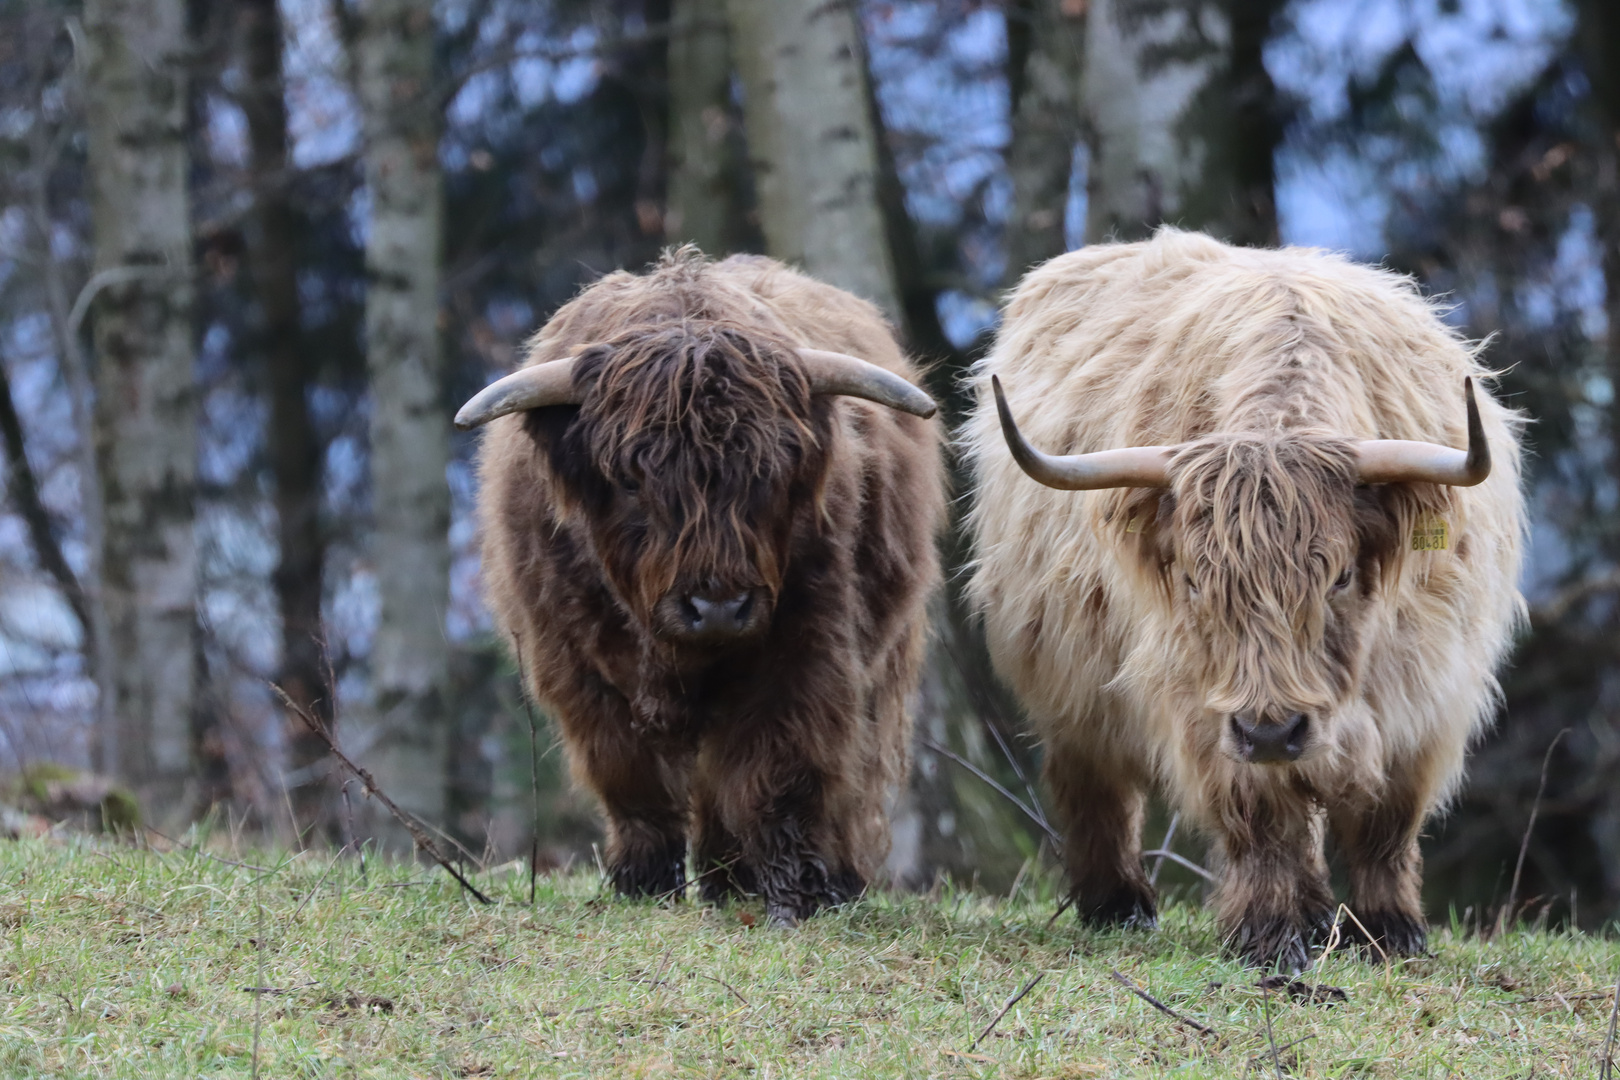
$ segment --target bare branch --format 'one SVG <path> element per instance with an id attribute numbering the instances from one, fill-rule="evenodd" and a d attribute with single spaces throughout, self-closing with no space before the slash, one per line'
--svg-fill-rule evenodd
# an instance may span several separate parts
<path id="1" fill-rule="evenodd" d="M 1498 914 L 1496 934 L 1504 932 L 1508 922 L 1515 915 L 1522 870 L 1532 833 L 1546 787 L 1551 756 L 1561 740 L 1572 730 L 1566 727 L 1560 730 L 1549 744 L 1543 759 L 1538 787 L 1522 838 L 1506 906 Z"/>
<path id="2" fill-rule="evenodd" d="M 1033 977 L 1005 1003 L 1003 1007 L 973 1041 L 966 1052 L 971 1053 L 993 1030 L 999 1022 L 1015 1004 L 1030 992 L 1044 977 L 1046 973 L 1042 971 Z"/>
<path id="3" fill-rule="evenodd" d="M 1062 849 L 1063 837 L 1035 811 L 978 767 L 933 740 L 925 738 L 920 741 L 926 748 L 951 760 L 967 770 L 1009 801 L 1019 809 L 1037 826 L 1042 830 L 1057 848 Z"/>
<path id="4" fill-rule="evenodd" d="M 321 738 L 335 758 L 362 783 L 366 791 L 375 796 L 389 812 L 412 836 L 417 845 L 450 874 L 461 886 L 481 903 L 488 905 L 494 903 L 491 899 L 470 883 L 441 851 L 429 833 L 380 789 L 368 771 L 354 762 L 343 752 L 331 734 L 303 705 L 292 698 L 277 684 L 269 683 L 286 707 L 292 711 L 315 733 Z"/>
<path id="5" fill-rule="evenodd" d="M 1213 1036 L 1217 1034 L 1215 1030 L 1188 1017 L 1171 1008 L 1134 983 L 1116 969 L 1109 968 L 1111 975 L 1135 995 L 1163 1013 L 1197 1030 L 1200 1034 Z"/>
<path id="6" fill-rule="evenodd" d="M 1187 869 L 1213 884 L 1218 880 L 1215 875 L 1200 865 L 1170 850 L 1161 848 L 1143 852 L 1142 858 L 1157 858 L 1161 860 L 1167 859 Z"/>

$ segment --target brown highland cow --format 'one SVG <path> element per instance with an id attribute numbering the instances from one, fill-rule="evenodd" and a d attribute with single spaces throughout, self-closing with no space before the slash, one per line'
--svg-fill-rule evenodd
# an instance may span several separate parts
<path id="1" fill-rule="evenodd" d="M 608 823 L 608 872 L 621 895 L 676 895 L 684 889 L 688 837 L 704 898 L 760 893 L 772 920 L 789 924 L 860 893 L 888 853 L 887 797 L 907 773 L 911 696 L 923 658 L 926 598 L 939 580 L 935 542 L 944 504 L 939 432 L 931 402 L 874 306 L 765 258 L 741 256 L 711 264 L 690 248 L 672 253 L 645 275 L 610 273 L 561 309 L 530 344 L 525 367 L 483 390 L 456 417 L 460 427 L 490 424 L 479 454 L 483 571 L 488 600 L 523 669 L 529 692 L 556 717 L 576 778 L 599 797 Z"/>
<path id="2" fill-rule="evenodd" d="M 1516 587 L 1526 518 L 1519 488 L 1519 418 L 1472 385 L 1486 370 L 1406 279 L 1318 251 L 1241 249 L 1166 228 L 1149 242 L 1092 246 L 1048 262 L 1025 277 L 1011 301 L 994 350 L 978 367 L 979 403 L 963 437 L 977 478 L 975 595 L 997 667 L 1021 697 L 1045 744 L 1045 772 L 1066 837 L 1065 859 L 1079 913 L 1092 922 L 1153 922 L 1156 901 L 1139 859 L 1144 795 L 1155 784 L 1210 835 L 1219 877 L 1214 900 L 1227 941 L 1250 961 L 1300 969 L 1312 939 L 1335 915 L 1322 846 L 1329 830 L 1349 873 L 1352 936 L 1364 929 L 1391 955 L 1424 950 L 1418 829 L 1459 783 L 1468 741 L 1491 718 L 1499 691 L 1493 676 L 1524 606 Z"/>

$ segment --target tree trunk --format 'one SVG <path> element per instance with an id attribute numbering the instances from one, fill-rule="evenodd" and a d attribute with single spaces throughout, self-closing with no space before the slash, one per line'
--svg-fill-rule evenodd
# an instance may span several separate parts
<path id="1" fill-rule="evenodd" d="M 731 98 L 732 63 L 724 0 L 674 0 L 668 54 L 670 98 L 668 205 L 665 223 L 667 237 L 694 243 L 710 256 L 721 256 L 742 247 L 739 143 Z"/>
<path id="2" fill-rule="evenodd" d="M 431 0 L 367 0 L 361 10 L 355 47 L 356 79 L 365 119 L 364 169 L 371 203 L 366 250 L 368 285 L 365 315 L 367 362 L 371 388 L 370 453 L 375 529 L 371 544 L 381 610 L 370 658 L 375 728 L 363 758 L 379 783 L 400 806 L 430 823 L 444 822 L 449 731 L 445 705 L 448 665 L 443 616 L 448 603 L 449 431 L 443 392 L 438 298 L 443 214 L 442 184 L 437 154 L 441 119 L 432 97 L 434 36 Z M 399 848 L 409 843 L 406 834 L 374 812 L 372 834 Z"/>
<path id="3" fill-rule="evenodd" d="M 333 721 L 332 696 L 323 660 L 322 579 L 325 543 L 320 520 L 322 449 L 308 408 L 308 392 L 318 373 L 317 359 L 301 340 L 295 244 L 299 224 L 290 201 L 287 120 L 283 74 L 283 29 L 277 0 L 239 0 L 237 31 L 239 54 L 245 77 L 239 99 L 247 118 L 254 207 L 245 228 L 249 270 L 259 309 L 259 333 L 270 401 L 267 454 L 274 479 L 280 557 L 273 578 L 283 633 L 277 682 L 288 695 L 328 726 Z M 299 827 L 330 832 L 333 822 L 325 745 L 295 714 L 287 714 L 285 731 L 290 798 Z"/>
<path id="4" fill-rule="evenodd" d="M 726 0 L 737 66 L 744 90 L 747 134 L 768 253 L 877 304 L 892 318 L 899 320 L 901 307 L 877 191 L 877 150 L 868 102 L 867 77 L 853 8 L 811 0 Z"/>
<path id="5" fill-rule="evenodd" d="M 1008 12 L 1008 84 L 1014 109 L 1012 137 L 1007 157 L 1014 193 L 1012 214 L 1007 227 L 1005 282 L 1010 288 L 1032 267 L 1066 251 L 1065 220 L 1075 148 L 1084 136 L 1079 103 L 1085 40 L 1085 5 L 1072 0 L 1022 0 Z"/>
<path id="6" fill-rule="evenodd" d="M 1088 181 L 1087 241 L 1140 239 L 1164 222 L 1201 230 L 1236 243 L 1276 243 L 1272 156 L 1282 131 L 1274 88 L 1262 62 L 1261 52 L 1278 0 L 1091 0 L 1081 88 L 1092 139 Z"/>
<path id="7" fill-rule="evenodd" d="M 135 789 L 148 815 L 164 818 L 182 815 L 193 770 L 194 646 L 197 571 L 193 524 L 196 442 L 192 312 L 194 289 L 187 187 L 185 6 L 182 0 L 87 0 L 85 7 L 88 152 L 96 271 L 118 279 L 98 294 L 95 311 L 97 453 L 104 495 L 103 590 L 109 626 L 106 682 L 112 697 L 99 738 L 99 762 Z"/>

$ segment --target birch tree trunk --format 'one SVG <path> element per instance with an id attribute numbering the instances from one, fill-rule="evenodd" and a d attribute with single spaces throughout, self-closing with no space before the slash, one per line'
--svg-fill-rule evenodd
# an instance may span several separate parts
<path id="1" fill-rule="evenodd" d="M 370 660 L 376 724 L 363 758 L 380 784 L 400 806 L 430 823 L 444 822 L 449 732 L 445 703 L 449 667 L 443 621 L 448 600 L 449 441 L 438 318 L 443 202 L 438 147 L 441 118 L 432 94 L 434 31 L 431 0 L 367 0 L 361 9 L 355 47 L 356 79 L 365 119 L 364 169 L 371 204 L 366 249 L 368 284 L 365 315 L 367 362 L 371 388 L 371 473 L 375 523 L 372 550 L 381 610 Z M 404 832 L 377 814 L 372 803 L 372 834 L 399 848 L 410 842 Z"/>
<path id="2" fill-rule="evenodd" d="M 896 321 L 901 309 L 877 191 L 877 152 L 874 129 L 868 106 L 867 75 L 853 7 L 816 0 L 726 0 L 736 62 L 744 90 L 747 137 L 768 253 L 877 304 Z"/>
<path id="3" fill-rule="evenodd" d="M 1008 11 L 1008 76 L 1010 96 L 1014 104 L 1013 129 L 1007 164 L 1014 191 L 1013 208 L 1006 235 L 1007 259 L 1004 279 L 1008 287 L 1016 283 L 1028 269 L 1066 251 L 1065 219 L 1075 149 L 1083 137 L 1080 94 L 1085 42 L 1085 4 L 1072 0 L 1024 0 Z"/>
<path id="4" fill-rule="evenodd" d="M 731 104 L 732 63 L 724 0 L 673 0 L 668 56 L 670 112 L 668 203 L 665 225 L 669 239 L 692 242 L 712 257 L 723 255 L 737 248 L 739 204 L 737 151 Z"/>
<path id="5" fill-rule="evenodd" d="M 185 0 L 87 0 L 85 6 L 88 154 L 96 272 L 106 284 L 95 301 L 96 432 L 105 514 L 101 580 L 108 621 L 105 692 L 111 691 L 99 742 L 99 764 L 134 787 L 148 815 L 166 818 L 183 815 L 195 755 L 192 738 L 195 679 L 196 554 L 193 528 L 196 446 L 192 311 L 194 290 L 187 185 Z"/>
<path id="6" fill-rule="evenodd" d="M 1278 4 L 1275 0 L 1090 0 L 1081 90 L 1091 141 L 1088 187 L 1087 241 L 1139 239 L 1163 221 L 1201 230 L 1238 243 L 1276 243 L 1272 156 L 1281 133 L 1274 88 L 1261 60 L 1261 50 Z"/>
<path id="7" fill-rule="evenodd" d="M 308 391 L 317 374 L 317 359 L 301 342 L 294 242 L 298 223 L 290 200 L 287 119 L 283 73 L 283 27 L 277 0 L 239 0 L 237 15 L 238 52 L 245 77 L 239 98 L 247 119 L 254 205 L 245 227 L 249 269 L 259 308 L 259 342 L 266 367 L 270 404 L 267 454 L 274 478 L 280 557 L 273 578 L 283 633 L 277 684 L 314 716 L 329 725 L 334 719 L 322 652 L 322 576 L 325 544 L 320 522 L 322 450 L 308 408 Z M 295 715 L 287 715 L 285 731 L 290 798 L 300 827 L 326 831 L 332 822 L 325 744 Z"/>

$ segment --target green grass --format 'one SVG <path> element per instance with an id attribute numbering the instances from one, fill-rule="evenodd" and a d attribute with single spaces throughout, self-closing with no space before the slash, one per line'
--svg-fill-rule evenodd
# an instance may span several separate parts
<path id="1" fill-rule="evenodd" d="M 758 906 L 628 903 L 607 898 L 592 873 L 542 879 L 534 909 L 521 868 L 478 877 L 497 904 L 476 906 L 438 869 L 368 860 L 368 875 L 329 854 L 241 856 L 268 871 L 232 866 L 192 851 L 155 852 L 79 839 L 0 844 L 0 1076 L 252 1076 L 280 1077 L 369 1076 L 743 1077 L 1275 1077 L 1264 1021 L 1268 1007 L 1283 1067 L 1305 1077 L 1596 1077 L 1620 947 L 1610 939 L 1567 933 L 1513 933 L 1491 942 L 1440 928 L 1432 958 L 1388 967 L 1336 955 L 1307 978 L 1343 988 L 1349 1000 L 1334 1006 L 1300 1004 L 1257 987 L 1257 974 L 1222 956 L 1209 915 L 1187 904 L 1169 907 L 1159 932 L 1084 932 L 1066 915 L 1049 929 L 1050 899 L 1001 899 L 948 891 L 936 898 L 876 895 L 789 932 L 765 927 Z M 1204 1038 L 1132 995 L 1109 974 L 1112 967 L 1217 1035 Z M 1037 975 L 1044 976 L 971 1054 L 973 1040 L 1013 993 Z"/>

